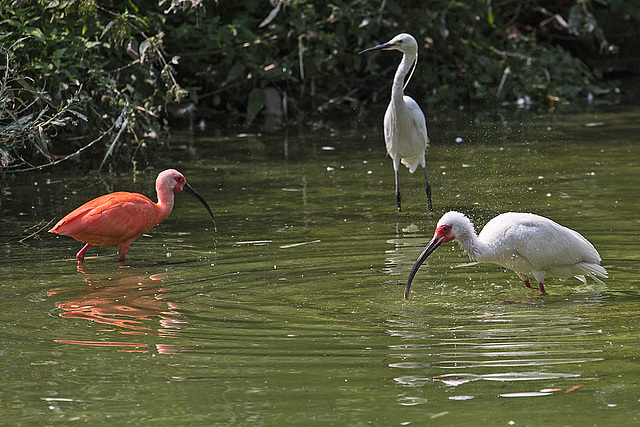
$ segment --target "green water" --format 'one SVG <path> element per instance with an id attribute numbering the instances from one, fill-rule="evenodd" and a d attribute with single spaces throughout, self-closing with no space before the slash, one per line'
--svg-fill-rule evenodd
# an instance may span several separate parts
<path id="1" fill-rule="evenodd" d="M 134 176 L 78 176 L 60 169 L 31 175 L 6 176 L 2 184 L 0 311 L 0 415 L 5 425 L 71 425 L 85 423 L 160 425 L 584 425 L 631 425 L 640 419 L 639 254 L 640 107 L 606 107 L 578 113 L 535 114 L 527 112 L 432 114 L 427 118 L 432 145 L 427 154 L 435 214 L 427 214 L 422 174 L 402 170 L 403 213 L 396 212 L 391 160 L 385 157 L 380 119 L 320 123 L 315 127 L 294 127 L 275 135 L 226 135 L 176 138 L 154 169 Z M 469 261 L 455 244 L 443 245 L 422 267 L 414 280 L 409 302 L 402 299 L 406 276 L 442 213 L 454 209 L 467 213 L 479 227 L 501 211 L 533 211 L 581 232 L 597 247 L 610 276 L 605 285 L 549 278 L 546 298 L 527 290 L 513 273 L 492 265 L 462 266 Z M 120 189 L 152 194 L 156 174 L 169 166 L 179 169 L 210 204 L 216 217 L 216 231 L 202 206 L 187 194 L 178 194 L 172 216 L 132 245 L 125 268 L 119 266 L 116 248 L 90 248 L 83 269 L 76 269 L 75 254 L 82 245 L 71 239 L 37 231 L 93 197 Z"/>

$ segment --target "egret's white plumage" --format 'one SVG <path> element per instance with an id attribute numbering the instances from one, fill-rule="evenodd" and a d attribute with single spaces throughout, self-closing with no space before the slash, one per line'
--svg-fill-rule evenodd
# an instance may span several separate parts
<path id="1" fill-rule="evenodd" d="M 403 92 L 411 77 L 412 72 L 417 64 L 418 45 L 415 39 L 409 34 L 399 34 L 388 42 L 365 50 L 360 53 L 383 49 L 384 50 L 397 50 L 402 52 L 403 56 L 394 77 L 390 102 L 384 117 L 384 127 L 385 141 L 387 152 L 393 160 L 398 210 L 401 211 L 401 196 L 399 188 L 398 173 L 400 164 L 406 165 L 413 174 L 420 164 L 424 172 L 429 211 L 433 211 L 431 200 L 431 190 L 426 171 L 425 151 L 429 144 L 425 116 L 417 103 Z M 409 76 L 405 83 L 405 78 L 410 72 Z"/>
<path id="2" fill-rule="evenodd" d="M 575 277 L 586 283 L 586 275 L 599 283 L 603 283 L 597 276 L 607 278 L 607 270 L 600 265 L 601 258 L 592 244 L 579 233 L 544 217 L 535 214 L 510 212 L 499 215 L 489 221 L 478 235 L 469 219 L 462 213 L 451 211 L 443 215 L 438 222 L 434 236 L 418 259 L 411 272 L 405 291 L 406 300 L 411 282 L 420 265 L 441 243 L 456 240 L 473 261 L 497 264 L 514 271 L 524 282 L 527 287 L 531 287 L 529 280 L 531 276 L 538 282 L 542 295 L 546 294 L 543 283 L 546 274 L 561 277 Z"/>

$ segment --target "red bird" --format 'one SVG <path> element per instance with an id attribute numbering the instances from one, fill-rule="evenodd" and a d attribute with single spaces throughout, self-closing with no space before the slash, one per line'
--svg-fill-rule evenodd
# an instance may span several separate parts
<path id="1" fill-rule="evenodd" d="M 210 208 L 206 202 L 186 181 L 185 177 L 175 169 L 169 169 L 160 173 L 156 180 L 156 189 L 158 197 L 158 204 L 141 194 L 125 192 L 116 192 L 101 196 L 84 204 L 61 219 L 49 232 L 68 236 L 86 244 L 76 255 L 79 264 L 84 262 L 84 254 L 90 246 L 115 247 L 119 248 L 120 261 L 123 262 L 131 244 L 146 232 L 160 223 L 170 215 L 174 204 L 174 193 L 184 190 L 200 201 L 208 211 L 213 222 L 213 215 Z"/>

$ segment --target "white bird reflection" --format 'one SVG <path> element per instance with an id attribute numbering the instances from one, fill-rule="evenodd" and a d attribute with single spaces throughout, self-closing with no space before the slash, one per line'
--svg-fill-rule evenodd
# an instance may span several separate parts
<path id="1" fill-rule="evenodd" d="M 502 391 L 519 393 L 523 396 L 541 396 L 553 393 L 543 389 L 551 383 L 581 378 L 585 366 L 605 360 L 602 353 L 602 331 L 580 318 L 542 313 L 486 314 L 456 319 L 457 326 L 449 327 L 434 327 L 425 322 L 401 320 L 390 320 L 387 332 L 391 337 L 398 337 L 399 343 L 389 346 L 391 361 L 388 365 L 395 373 L 394 381 L 397 385 L 414 388 L 426 387 L 438 383 L 448 387 L 458 387 L 478 381 L 487 381 L 508 383 L 526 381 L 542 381 L 543 385 L 534 391 L 523 392 L 502 387 Z M 464 397 L 452 400 L 466 400 L 474 397 L 466 387 Z M 402 395 L 402 403 L 420 397 L 416 392 L 417 396 Z"/>

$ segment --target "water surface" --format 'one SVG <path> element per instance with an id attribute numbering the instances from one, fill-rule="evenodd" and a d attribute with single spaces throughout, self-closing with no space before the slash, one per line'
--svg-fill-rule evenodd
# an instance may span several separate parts
<path id="1" fill-rule="evenodd" d="M 6 176 L 2 185 L 0 321 L 0 412 L 8 424 L 35 425 L 78 422 L 199 425 L 256 423 L 260 425 L 413 425 L 462 423 L 480 425 L 630 425 L 640 418 L 638 314 L 640 310 L 638 267 L 640 211 L 637 182 L 640 171 L 640 108 L 600 107 L 588 111 L 541 114 L 526 112 L 432 114 L 427 118 L 432 145 L 427 154 L 435 213 L 428 215 L 422 175 L 401 171 L 403 213 L 396 212 L 391 160 L 385 157 L 380 120 L 317 123 L 315 127 L 293 126 L 275 135 L 209 133 L 193 138 L 178 134 L 153 169 L 136 174 L 78 176 L 60 169 L 29 175 Z M 469 261 L 456 245 L 443 245 L 421 268 L 414 281 L 409 302 L 401 300 L 408 272 L 432 233 L 439 216 L 450 209 L 466 212 L 479 227 L 500 212 L 533 211 L 581 232 L 597 247 L 610 276 L 605 285 L 550 278 L 545 282 L 549 296 L 527 290 L 513 273 L 492 265 L 465 266 Z M 119 267 L 116 248 L 90 248 L 84 268 L 76 269 L 75 254 L 83 245 L 69 238 L 55 236 L 40 230 L 85 201 L 110 191 L 129 190 L 151 195 L 156 174 L 169 166 L 179 169 L 211 205 L 216 217 L 217 231 L 199 202 L 185 194 L 178 194 L 172 216 L 132 245 L 125 267 Z"/>

